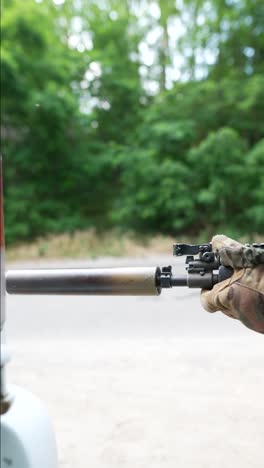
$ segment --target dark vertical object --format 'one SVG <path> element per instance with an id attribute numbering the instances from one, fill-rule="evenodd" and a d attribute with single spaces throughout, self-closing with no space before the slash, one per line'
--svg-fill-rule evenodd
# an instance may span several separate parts
<path id="1" fill-rule="evenodd" d="M 2 166 L 2 157 L 0 157 L 0 320 L 0 325 L 2 329 L 5 318 L 5 263 L 4 258 L 5 252 L 4 229 L 4 224 L 3 193 L 3 189 Z"/>

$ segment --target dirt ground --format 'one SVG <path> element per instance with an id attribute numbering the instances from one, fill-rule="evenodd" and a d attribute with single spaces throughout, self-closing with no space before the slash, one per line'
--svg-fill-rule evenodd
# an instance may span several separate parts
<path id="1" fill-rule="evenodd" d="M 52 418 L 57 437 L 60 468 L 259 468 L 263 467 L 264 406 L 263 399 L 264 377 L 263 367 L 264 357 L 263 336 L 249 331 L 240 324 L 219 314 L 210 315 L 201 309 L 198 292 L 181 288 L 165 292 L 159 297 L 108 298 L 104 297 L 33 297 L 9 296 L 7 303 L 7 332 L 12 358 L 8 371 L 9 381 L 24 386 L 44 400 Z M 43 266 L 105 266 L 147 264 L 167 265 L 168 257 L 140 259 L 102 259 L 91 262 L 55 262 Z M 177 261 L 174 271 L 183 273 L 183 264 Z"/>

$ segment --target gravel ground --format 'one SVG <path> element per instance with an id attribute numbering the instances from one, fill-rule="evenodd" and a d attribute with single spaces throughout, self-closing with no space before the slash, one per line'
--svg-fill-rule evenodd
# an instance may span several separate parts
<path id="1" fill-rule="evenodd" d="M 8 370 L 9 380 L 28 388 L 44 400 L 52 417 L 57 436 L 60 468 L 213 468 L 263 468 L 264 409 L 263 398 L 264 379 L 263 366 L 264 351 L 263 336 L 249 331 L 240 324 L 219 314 L 209 315 L 201 309 L 198 292 L 181 288 L 165 292 L 159 297 L 108 298 L 104 297 L 7 297 L 7 334 L 13 358 Z M 64 266 L 165 265 L 172 259 L 161 257 L 137 259 L 102 259 L 86 262 L 48 263 L 43 266 Z M 180 261 L 175 264 L 175 273 L 182 273 L 184 267 Z M 23 267 L 32 265 L 18 264 L 9 267 Z"/>

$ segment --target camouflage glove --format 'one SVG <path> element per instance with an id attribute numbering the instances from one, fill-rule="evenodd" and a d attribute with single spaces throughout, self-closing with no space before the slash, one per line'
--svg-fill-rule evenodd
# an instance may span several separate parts
<path id="1" fill-rule="evenodd" d="M 226 266 L 231 266 L 234 270 L 232 277 L 215 285 L 211 291 L 203 290 L 201 294 L 201 301 L 204 308 L 210 312 L 222 311 L 226 315 L 239 320 L 246 326 L 251 329 L 260 333 L 264 333 L 264 251 L 261 249 L 256 249 L 252 247 L 243 245 L 223 235 L 218 235 L 212 238 L 213 251 L 218 251 L 222 262 Z"/>

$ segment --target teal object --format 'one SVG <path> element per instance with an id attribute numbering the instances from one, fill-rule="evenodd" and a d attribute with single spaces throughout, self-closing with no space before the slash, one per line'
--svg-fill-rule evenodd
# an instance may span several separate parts
<path id="1" fill-rule="evenodd" d="M 58 462 L 56 444 L 55 438 L 50 419 L 42 402 L 30 392 L 17 386 L 8 386 L 8 392 L 11 397 L 12 401 L 10 408 L 1 418 L 1 468 L 58 468 Z"/>

